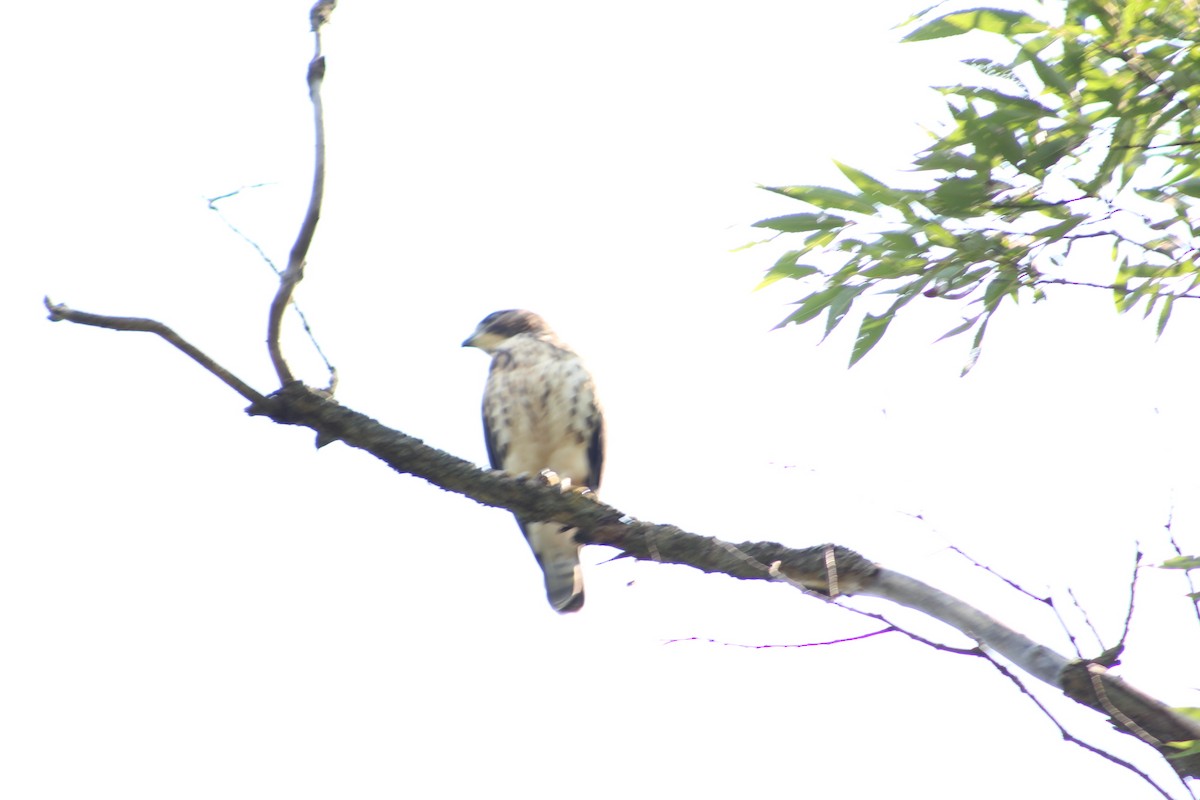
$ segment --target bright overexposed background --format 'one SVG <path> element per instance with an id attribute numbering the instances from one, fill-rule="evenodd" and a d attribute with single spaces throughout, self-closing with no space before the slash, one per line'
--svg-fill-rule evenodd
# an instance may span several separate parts
<path id="1" fill-rule="evenodd" d="M 26 3 L 9 11 L 1 324 L 8 382 L 0 548 L 0 796 L 7 798 L 802 797 L 1156 797 L 1131 774 L 1068 743 L 1015 688 L 983 662 L 937 653 L 895 634 L 831 647 L 748 649 L 856 636 L 878 626 L 789 589 L 585 552 L 588 607 L 562 618 L 546 606 L 537 569 L 510 516 L 400 475 L 340 443 L 315 452 L 311 433 L 244 415 L 245 401 L 156 338 L 46 322 L 42 295 L 86 311 L 161 319 L 261 391 L 274 388 L 263 341 L 274 276 L 227 220 L 283 264 L 308 195 L 312 119 L 303 76 L 311 51 L 306 2 Z M 917 8 L 886 0 L 809 2 L 405 3 L 343 1 L 326 33 L 329 193 L 298 301 L 341 374 L 340 401 L 447 451 L 485 462 L 478 410 L 487 358 L 458 345 L 488 311 L 517 306 L 539 311 L 589 362 L 606 406 L 610 444 L 602 497 L 631 515 L 734 541 L 837 542 L 953 593 L 1065 653 L 1071 649 L 1053 615 L 953 554 L 954 544 L 1038 594 L 1053 593 L 1087 656 L 1100 651 L 1064 592 L 1071 587 L 1108 646 L 1119 636 L 1138 542 L 1150 564 L 1171 556 L 1164 525 L 1197 550 L 1196 311 L 1181 303 L 1160 343 L 1148 322 L 1117 317 L 1105 292 L 1054 291 L 1048 304 L 1002 310 L 973 374 L 959 379 L 968 341 L 929 344 L 956 321 L 951 309 L 913 303 L 867 360 L 846 371 L 854 321 L 818 349 L 819 329 L 770 330 L 798 296 L 791 285 L 751 291 L 784 242 L 734 250 L 764 236 L 748 223 L 802 208 L 755 185 L 839 182 L 833 158 L 890 176 L 942 120 L 932 84 L 960 81 L 971 40 L 901 46 L 892 26 Z M 1178 573 L 1144 571 L 1123 676 L 1171 704 L 1197 706 L 1197 632 Z M 1119 751 L 1171 787 L 1170 773 L 1150 751 L 1042 686 L 1032 687 L 1081 738 Z M 302 334 L 289 328 L 287 351 L 310 383 L 327 381 Z M 967 642 L 938 623 L 853 599 L 952 645 Z M 248 188 L 209 211 L 206 198 Z"/>

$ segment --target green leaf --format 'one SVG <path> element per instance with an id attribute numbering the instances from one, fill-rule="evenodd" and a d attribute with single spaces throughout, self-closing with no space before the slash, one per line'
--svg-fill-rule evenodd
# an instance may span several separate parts
<path id="1" fill-rule="evenodd" d="M 999 63 L 987 58 L 968 58 L 961 60 L 963 64 L 973 67 L 977 69 L 986 75 L 993 77 L 1002 78 L 1023 86 L 1020 80 L 1013 71 L 1011 66 Z"/>
<path id="2" fill-rule="evenodd" d="M 1030 63 L 1039 79 L 1049 88 L 1054 90 L 1063 97 L 1070 97 L 1074 91 L 1073 83 L 1057 70 L 1046 63 L 1031 48 L 1027 47 L 1022 49 L 1019 59 Z"/>
<path id="3" fill-rule="evenodd" d="M 1008 121 L 1020 121 L 1029 122 L 1045 118 L 1058 119 L 1058 112 L 1031 98 L 1010 94 L 989 88 L 953 85 L 944 87 L 937 87 L 940 92 L 954 96 L 985 100 L 996 106 L 996 112 L 983 116 Z"/>
<path id="4" fill-rule="evenodd" d="M 931 208 L 939 213 L 960 218 L 980 213 L 980 208 L 993 194 L 986 180 L 977 175 L 968 178 L 952 177 L 939 181 L 930 199 Z"/>
<path id="5" fill-rule="evenodd" d="M 880 316 L 875 316 L 871 314 L 866 314 L 861 325 L 852 350 L 849 366 L 852 367 L 878 343 L 886 331 L 888 326 L 894 318 L 894 311 L 890 311 Z"/>
<path id="6" fill-rule="evenodd" d="M 761 289 L 783 279 L 800 279 L 819 272 L 816 267 L 798 264 L 797 260 L 803 253 L 797 250 L 791 250 L 780 257 L 767 273 L 755 290 Z"/>
<path id="7" fill-rule="evenodd" d="M 923 226 L 921 230 L 929 240 L 933 244 L 951 248 L 958 244 L 958 238 L 944 227 L 934 222 L 930 222 Z"/>
<path id="8" fill-rule="evenodd" d="M 1122 261 L 1117 272 L 1117 278 L 1113 286 L 1114 303 L 1119 313 L 1123 313 L 1129 309 L 1129 297 L 1131 293 L 1128 287 L 1128 257 L 1126 256 Z M 1113 253 L 1115 258 L 1117 254 L 1117 246 L 1118 242 L 1114 247 Z"/>
<path id="9" fill-rule="evenodd" d="M 775 327 L 777 328 L 784 327 L 789 324 L 802 324 L 815 318 L 835 301 L 838 295 L 844 287 L 840 284 L 827 287 L 818 291 L 814 292 L 796 303 L 800 307 Z"/>
<path id="10" fill-rule="evenodd" d="M 979 327 L 974 338 L 967 362 L 959 375 L 964 378 L 976 365 L 981 354 L 981 348 L 983 340 L 991 314 L 989 313 L 984 318 L 982 323 Z"/>
<path id="11" fill-rule="evenodd" d="M 984 298 L 984 305 L 989 313 L 994 312 L 1003 296 L 1008 293 L 1014 291 L 1015 287 L 1014 275 L 1010 272 L 1003 271 L 990 281 L 985 289 Z"/>
<path id="12" fill-rule="evenodd" d="M 905 192 L 891 188 L 876 179 L 857 169 L 835 160 L 834 163 L 847 179 L 867 198 L 873 203 L 881 205 L 889 205 L 899 202 L 903 197 Z"/>
<path id="13" fill-rule="evenodd" d="M 825 231 L 841 228 L 849 223 L 845 218 L 827 214 L 801 213 L 761 220 L 753 224 L 754 227 L 766 228 L 783 232 L 797 232 L 818 230 Z"/>
<path id="14" fill-rule="evenodd" d="M 1187 741 L 1167 742 L 1165 744 L 1173 748 L 1177 748 L 1179 752 L 1167 754 L 1167 759 L 1180 759 L 1194 756 L 1200 753 L 1200 741 L 1194 740 Z"/>
<path id="15" fill-rule="evenodd" d="M 1173 305 L 1174 295 L 1167 295 L 1163 307 L 1160 312 L 1156 326 L 1156 338 L 1161 337 L 1164 330 L 1170 317 Z"/>
<path id="16" fill-rule="evenodd" d="M 1200 568 L 1200 557 L 1194 556 L 1180 556 L 1166 561 L 1159 565 L 1163 569 L 1180 569 L 1187 570 Z"/>
<path id="17" fill-rule="evenodd" d="M 884 231 L 879 234 L 880 241 L 891 251 L 900 256 L 910 256 L 925 252 L 924 246 L 918 244 L 912 232 L 908 231 Z"/>
<path id="18" fill-rule="evenodd" d="M 1026 33 L 1036 33 L 1046 30 L 1047 25 L 1023 13 L 991 8 L 976 8 L 946 15 L 929 22 L 905 36 L 902 42 L 921 41 L 958 35 L 971 30 L 977 30 L 1009 36 Z"/>
<path id="19" fill-rule="evenodd" d="M 1045 170 L 1059 162 L 1062 158 L 1073 152 L 1082 143 L 1078 138 L 1067 136 L 1054 136 L 1035 146 L 1033 150 L 1026 159 L 1026 168 L 1033 172 Z"/>
<path id="20" fill-rule="evenodd" d="M 771 187 L 764 187 L 769 191 L 795 199 L 823 209 L 836 209 L 850 211 L 865 214 L 874 214 L 875 206 L 870 202 L 858 195 L 834 188 L 818 186 L 799 186 Z"/>
<path id="21" fill-rule="evenodd" d="M 1160 292 L 1160 285 L 1157 284 L 1152 287 L 1153 289 L 1145 308 L 1143 315 L 1143 319 L 1146 319 L 1152 312 L 1157 303 L 1158 299 L 1162 296 Z"/>
<path id="22" fill-rule="evenodd" d="M 827 338 L 846 316 L 854 301 L 864 290 L 866 286 L 842 286 L 840 291 L 829 305 L 825 331 L 821 341 Z"/>
<path id="23" fill-rule="evenodd" d="M 958 335 L 972 328 L 984 314 L 980 314 L 971 318 L 956 326 L 935 340 L 935 342 L 941 341 Z"/>
<path id="24" fill-rule="evenodd" d="M 949 267 L 939 272 L 938 279 L 945 282 L 942 292 L 958 293 L 964 288 L 981 282 L 984 278 L 996 269 L 992 266 L 985 266 L 963 272 L 961 263 L 954 263 Z"/>
<path id="25" fill-rule="evenodd" d="M 1046 238 L 1052 240 L 1057 240 L 1069 233 L 1076 227 L 1089 219 L 1086 215 L 1078 214 L 1072 216 L 1065 220 L 1050 226 L 1035 231 L 1031 235 L 1038 238 Z"/>
<path id="26" fill-rule="evenodd" d="M 1191 178 L 1172 184 L 1176 191 L 1187 196 L 1200 198 L 1200 178 Z"/>
<path id="27" fill-rule="evenodd" d="M 973 156 L 965 155 L 956 151 L 942 150 L 931 150 L 918 156 L 914 161 L 914 165 L 925 170 L 940 170 L 952 173 L 962 170 L 976 170 L 981 166 L 978 160 Z"/>
<path id="28" fill-rule="evenodd" d="M 884 280 L 905 277 L 918 274 L 924 271 L 927 265 L 925 260 L 920 258 L 896 258 L 886 257 L 879 262 L 860 270 L 859 274 L 865 277 Z"/>

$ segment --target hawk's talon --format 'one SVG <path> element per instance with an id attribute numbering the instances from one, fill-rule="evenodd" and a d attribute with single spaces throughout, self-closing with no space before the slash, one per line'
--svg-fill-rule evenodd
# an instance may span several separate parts
<path id="1" fill-rule="evenodd" d="M 548 469 L 544 469 L 537 475 L 537 480 L 544 485 L 551 486 L 559 486 L 565 483 L 565 487 L 569 487 L 569 478 L 561 478 L 555 471 Z"/>

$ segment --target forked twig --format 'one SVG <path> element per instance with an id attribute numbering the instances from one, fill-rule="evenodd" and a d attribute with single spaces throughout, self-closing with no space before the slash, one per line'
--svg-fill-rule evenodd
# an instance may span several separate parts
<path id="1" fill-rule="evenodd" d="M 1049 607 L 1054 614 L 1067 638 L 1078 657 L 1082 659 L 1083 655 L 1075 636 L 1060 613 L 1052 597 L 1048 596 L 1043 597 L 1028 590 L 1016 582 L 1000 573 L 989 566 L 978 561 L 953 544 L 949 549 L 971 562 L 973 566 L 983 570 L 1005 583 L 1018 592 Z"/>

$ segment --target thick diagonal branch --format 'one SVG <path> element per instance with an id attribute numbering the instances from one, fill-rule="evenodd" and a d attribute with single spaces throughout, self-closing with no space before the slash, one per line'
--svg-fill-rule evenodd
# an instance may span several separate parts
<path id="1" fill-rule="evenodd" d="M 781 570 L 791 579 L 819 592 L 827 588 L 826 545 L 795 550 L 773 542 L 748 542 L 735 545 L 685 532 L 674 526 L 634 521 L 617 509 L 579 492 L 564 492 L 545 483 L 539 476 L 511 476 L 503 472 L 481 468 L 328 399 L 326 395 L 296 382 L 249 407 L 248 413 L 266 416 L 279 423 L 310 427 L 325 441 L 338 440 L 376 456 L 398 472 L 415 475 L 443 489 L 463 495 L 485 505 L 507 509 L 524 518 L 558 522 L 580 528 L 582 541 L 613 546 L 636 558 L 687 565 L 708 572 L 720 572 L 737 578 L 771 580 L 770 565 L 779 562 Z M 877 567 L 846 548 L 835 547 L 840 591 L 855 592 Z"/>

